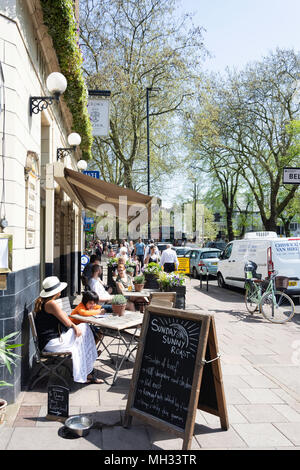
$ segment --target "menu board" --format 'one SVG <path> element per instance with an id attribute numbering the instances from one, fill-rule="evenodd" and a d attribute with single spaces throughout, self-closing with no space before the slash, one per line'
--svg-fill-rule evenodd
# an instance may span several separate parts
<path id="1" fill-rule="evenodd" d="M 56 385 L 48 386 L 48 414 L 47 418 L 51 420 L 51 416 L 59 418 L 60 417 L 64 418 L 68 417 L 69 411 L 69 389 L 65 387 Z"/>
<path id="2" fill-rule="evenodd" d="M 201 323 L 174 317 L 166 317 L 150 313 L 149 324 L 142 362 L 136 388 L 134 408 L 152 415 L 182 429 L 185 428 L 192 386 L 195 364 L 201 329 Z"/>
<path id="3" fill-rule="evenodd" d="M 216 341 L 216 335 L 213 315 L 149 305 L 146 309 L 128 399 L 124 423 L 124 427 L 129 427 L 134 416 L 165 431 L 169 431 L 184 439 L 183 448 L 188 450 L 191 445 L 197 409 L 201 409 L 220 417 L 222 429 L 228 429 L 228 423 L 220 364 Z"/>

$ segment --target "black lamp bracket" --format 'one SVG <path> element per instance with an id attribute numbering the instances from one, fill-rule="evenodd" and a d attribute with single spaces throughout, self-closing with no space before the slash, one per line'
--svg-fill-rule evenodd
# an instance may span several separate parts
<path id="1" fill-rule="evenodd" d="M 32 114 L 37 114 L 42 111 L 48 108 L 48 106 L 52 105 L 54 101 L 58 102 L 59 100 L 60 94 L 58 93 L 53 95 L 55 96 L 36 97 L 30 97 L 30 114 L 32 117 Z"/>

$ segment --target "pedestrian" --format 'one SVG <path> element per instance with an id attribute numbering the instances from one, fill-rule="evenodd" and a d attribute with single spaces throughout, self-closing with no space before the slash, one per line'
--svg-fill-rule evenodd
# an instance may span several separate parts
<path id="1" fill-rule="evenodd" d="M 130 240 L 128 250 L 130 258 L 133 258 L 134 256 L 134 252 L 135 248 L 132 240 Z"/>
<path id="2" fill-rule="evenodd" d="M 120 258 L 120 257 L 125 259 L 125 264 L 127 260 L 128 262 L 128 258 L 127 251 L 126 247 L 122 246 L 124 247 L 121 247 L 119 252 L 116 256 L 116 258 Z"/>
<path id="3" fill-rule="evenodd" d="M 138 241 L 135 246 L 135 250 L 134 254 L 138 257 L 141 267 L 142 268 L 144 264 L 145 246 L 145 244 L 143 243 L 141 238 L 139 238 Z"/>
<path id="4" fill-rule="evenodd" d="M 172 272 L 176 270 L 177 270 L 179 264 L 177 256 L 175 250 L 172 250 L 170 244 L 167 244 L 166 250 L 164 250 L 161 256 L 160 265 L 161 266 L 163 266 L 164 271 L 168 273 Z"/>
<path id="5" fill-rule="evenodd" d="M 150 253 L 151 247 L 153 244 L 155 247 L 155 254 L 159 257 L 160 254 L 158 248 L 154 243 L 154 240 L 152 239 L 151 238 L 150 243 L 147 247 L 146 246 L 144 259 L 146 259 Z"/>
<path id="6" fill-rule="evenodd" d="M 95 253 L 96 255 L 100 260 L 101 263 L 102 252 L 103 254 L 103 248 L 102 244 L 100 240 L 97 240 L 95 247 Z"/>
<path id="7" fill-rule="evenodd" d="M 147 255 L 145 255 L 145 264 L 154 263 L 158 263 L 160 259 L 158 249 L 156 252 L 156 248 L 158 248 L 153 244 L 154 245 L 150 245 L 150 253 L 149 251 Z"/>

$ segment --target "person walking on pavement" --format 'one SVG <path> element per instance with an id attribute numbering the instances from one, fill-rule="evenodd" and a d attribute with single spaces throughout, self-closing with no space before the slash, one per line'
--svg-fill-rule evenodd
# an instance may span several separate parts
<path id="1" fill-rule="evenodd" d="M 172 272 L 176 270 L 177 270 L 179 264 L 177 256 L 175 251 L 171 249 L 171 245 L 169 244 L 168 243 L 166 250 L 164 250 L 161 256 L 160 265 L 161 266 L 163 266 L 164 271 L 168 273 Z"/>
<path id="2" fill-rule="evenodd" d="M 135 246 L 135 255 L 137 256 L 142 268 L 144 264 L 145 246 L 145 244 L 143 243 L 141 238 L 139 238 L 138 241 Z"/>

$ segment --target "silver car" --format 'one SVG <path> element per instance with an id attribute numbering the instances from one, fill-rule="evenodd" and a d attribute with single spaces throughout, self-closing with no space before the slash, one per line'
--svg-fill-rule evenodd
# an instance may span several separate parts
<path id="1" fill-rule="evenodd" d="M 199 277 L 201 272 L 204 274 L 208 273 L 208 274 L 216 276 L 217 274 L 218 263 L 220 255 L 223 251 L 215 248 L 200 248 L 198 249 L 192 249 L 190 253 L 190 271 L 191 275 L 195 278 Z"/>

